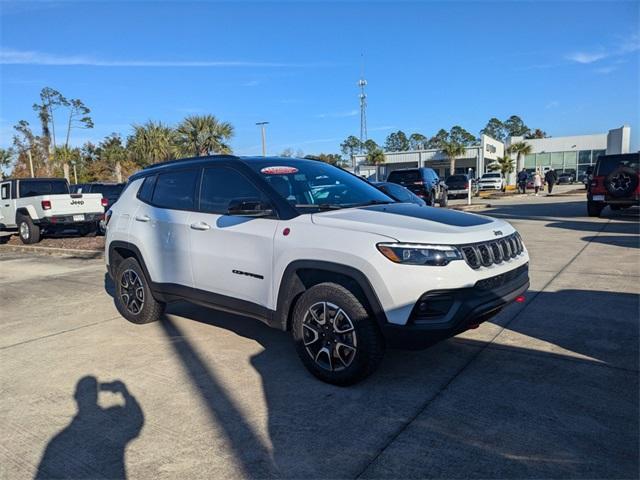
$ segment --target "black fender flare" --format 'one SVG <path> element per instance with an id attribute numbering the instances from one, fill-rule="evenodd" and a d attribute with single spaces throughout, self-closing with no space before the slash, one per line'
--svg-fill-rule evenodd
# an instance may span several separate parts
<path id="1" fill-rule="evenodd" d="M 116 252 L 116 249 L 123 249 L 131 252 L 138 262 L 143 270 L 146 277 L 149 282 L 152 283 L 150 275 L 141 252 L 138 247 L 131 243 L 123 241 L 113 241 L 109 244 L 108 257 L 108 272 L 113 280 L 115 274 L 114 265 L 114 260 Z"/>
<path id="2" fill-rule="evenodd" d="M 288 330 L 290 326 L 290 313 L 293 302 L 308 289 L 298 274 L 300 270 L 314 270 L 330 274 L 334 273 L 339 275 L 343 278 L 347 277 L 356 282 L 365 298 L 367 304 L 365 307 L 381 327 L 387 323 L 386 315 L 378 298 L 366 275 L 354 267 L 331 262 L 316 260 L 297 260 L 288 264 L 283 273 L 278 291 L 276 311 L 273 321 L 274 327 L 284 330 Z"/>

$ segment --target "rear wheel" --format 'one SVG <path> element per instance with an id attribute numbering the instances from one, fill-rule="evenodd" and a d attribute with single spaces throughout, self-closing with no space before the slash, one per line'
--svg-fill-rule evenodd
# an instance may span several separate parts
<path id="1" fill-rule="evenodd" d="M 98 225 L 94 223 L 93 223 L 86 226 L 81 227 L 80 230 L 80 234 L 84 237 L 95 237 L 98 231 Z"/>
<path id="2" fill-rule="evenodd" d="M 587 205 L 588 215 L 591 217 L 599 217 L 601 214 L 606 205 L 602 202 L 597 202 L 590 200 L 587 201 Z"/>
<path id="3" fill-rule="evenodd" d="M 122 261 L 117 267 L 115 277 L 115 304 L 120 314 L 129 321 L 136 324 L 145 324 L 159 320 L 164 312 L 165 304 L 156 300 L 151 293 L 149 286 L 149 282 L 138 262 L 135 258 L 131 257 Z"/>
<path id="4" fill-rule="evenodd" d="M 304 365 L 314 376 L 328 383 L 345 386 L 353 384 L 367 377 L 376 370 L 384 355 L 384 339 L 376 322 L 370 316 L 360 301 L 348 290 L 340 285 L 332 283 L 321 283 L 309 289 L 300 297 L 294 309 L 292 330 L 297 352 Z"/>
<path id="5" fill-rule="evenodd" d="M 17 223 L 19 231 L 19 235 L 22 243 L 27 244 L 34 244 L 39 242 L 41 237 L 40 233 L 40 227 L 34 223 L 30 216 L 26 215 L 19 215 L 17 219 Z"/>

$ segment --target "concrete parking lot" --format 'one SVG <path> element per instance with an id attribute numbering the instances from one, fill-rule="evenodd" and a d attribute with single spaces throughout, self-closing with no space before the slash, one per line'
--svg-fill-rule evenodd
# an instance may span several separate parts
<path id="1" fill-rule="evenodd" d="M 63 466 L 77 477 L 184 478 L 277 477 L 300 478 L 638 478 L 638 341 L 640 284 L 639 211 L 607 212 L 601 219 L 587 218 L 583 196 L 522 197 L 496 202 L 485 213 L 511 221 L 521 233 L 531 254 L 531 289 L 524 304 L 511 305 L 489 323 L 422 352 L 389 351 L 378 373 L 350 389 L 322 384 L 308 374 L 297 359 L 289 336 L 253 320 L 183 304 L 171 305 L 163 322 L 141 326 L 129 324 L 116 313 L 102 261 L 8 253 L 0 254 L 0 476 L 8 479 L 47 476 Z M 74 420 L 78 407 L 89 413 Z"/>

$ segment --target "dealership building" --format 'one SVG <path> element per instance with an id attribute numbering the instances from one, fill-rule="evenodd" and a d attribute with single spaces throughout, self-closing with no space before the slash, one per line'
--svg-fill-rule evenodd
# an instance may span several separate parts
<path id="1" fill-rule="evenodd" d="M 525 142 L 531 146 L 531 153 L 524 157 L 524 167 L 530 171 L 538 170 L 545 171 L 552 168 L 558 172 L 570 172 L 576 174 L 577 178 L 585 172 L 589 166 L 594 164 L 599 155 L 608 154 L 628 153 L 630 146 L 630 127 L 627 125 L 598 134 L 534 139 L 526 139 L 522 137 L 511 137 L 504 143 L 485 135 L 481 136 L 479 145 L 466 148 L 464 154 L 456 158 L 455 165 L 456 173 L 466 173 L 470 169 L 479 176 L 487 171 L 489 165 L 499 157 L 503 156 L 510 145 L 519 142 Z M 450 174 L 450 162 L 440 149 L 397 152 L 385 152 L 385 164 L 379 167 L 379 178 L 385 178 L 393 170 L 403 168 L 430 167 L 434 169 L 442 179 Z M 375 173 L 377 167 L 366 165 L 366 155 L 355 155 L 354 160 L 359 174 L 368 176 Z M 515 161 L 517 157 L 512 153 L 512 157 Z"/>

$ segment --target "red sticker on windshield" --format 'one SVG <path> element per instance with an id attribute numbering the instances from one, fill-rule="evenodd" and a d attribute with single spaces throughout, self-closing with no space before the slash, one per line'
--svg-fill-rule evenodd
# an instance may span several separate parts
<path id="1" fill-rule="evenodd" d="M 268 175 L 279 175 L 294 174 L 298 172 L 298 168 L 287 166 L 271 166 L 260 169 L 260 173 Z"/>

